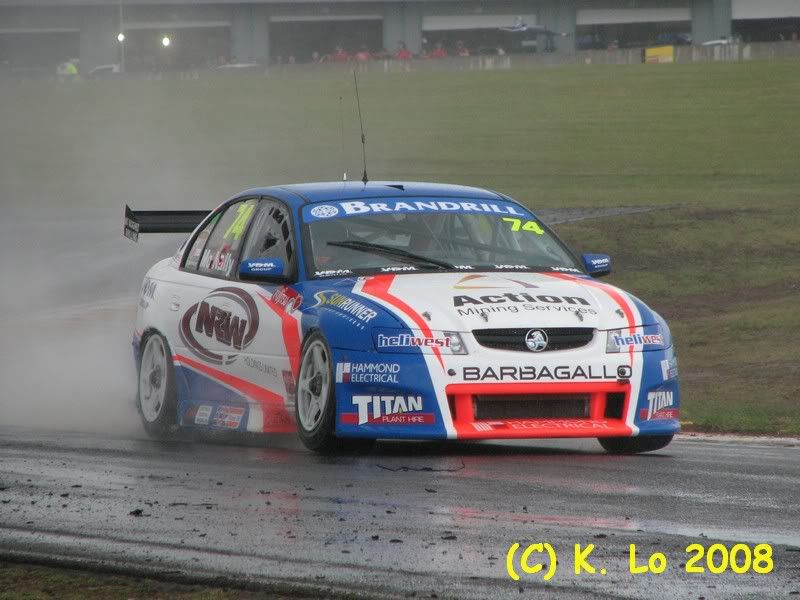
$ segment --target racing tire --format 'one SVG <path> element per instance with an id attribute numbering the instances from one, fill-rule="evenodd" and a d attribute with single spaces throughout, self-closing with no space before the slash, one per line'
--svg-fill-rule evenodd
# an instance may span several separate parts
<path id="1" fill-rule="evenodd" d="M 665 436 L 618 437 L 598 438 L 599 443 L 608 453 L 615 454 L 635 454 L 659 450 L 667 446 L 673 439 L 674 435 L 667 435 Z"/>
<path id="2" fill-rule="evenodd" d="M 336 418 L 336 409 L 335 386 L 331 351 L 323 335 L 316 330 L 308 336 L 303 346 L 296 390 L 295 415 L 298 434 L 305 447 L 317 453 L 328 454 L 338 452 L 360 452 L 368 450 L 375 442 L 371 439 L 349 439 L 337 438 L 335 434 Z"/>
<path id="3" fill-rule="evenodd" d="M 174 367 L 168 342 L 161 334 L 154 333 L 143 339 L 139 363 L 137 390 L 137 408 L 147 434 L 158 439 L 166 437 L 177 429 L 177 402 Z"/>

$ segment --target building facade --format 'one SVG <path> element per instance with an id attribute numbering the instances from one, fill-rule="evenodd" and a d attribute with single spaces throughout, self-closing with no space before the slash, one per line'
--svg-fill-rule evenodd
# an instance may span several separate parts
<path id="1" fill-rule="evenodd" d="M 239 1 L 172 0 L 169 4 L 152 0 L 0 0 L 0 64 L 10 68 L 49 68 L 69 57 L 79 58 L 83 73 L 99 65 L 123 64 L 128 69 L 192 68 L 227 63 L 303 62 L 331 55 L 339 46 L 352 55 L 360 50 L 392 54 L 401 42 L 417 55 L 439 44 L 451 54 L 459 43 L 473 52 L 515 51 L 536 52 L 573 52 L 577 49 L 669 43 L 702 43 L 738 35 L 758 42 L 773 39 L 796 39 L 800 26 L 800 0 L 350 0 Z"/>

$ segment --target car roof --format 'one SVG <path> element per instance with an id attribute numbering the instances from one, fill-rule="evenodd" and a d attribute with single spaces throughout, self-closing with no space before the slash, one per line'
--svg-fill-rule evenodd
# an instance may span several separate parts
<path id="1" fill-rule="evenodd" d="M 348 182 L 325 182 L 283 185 L 250 189 L 238 195 L 258 195 L 277 196 L 293 205 L 300 205 L 310 203 L 369 198 L 410 197 L 457 197 L 490 200 L 507 199 L 497 192 L 475 187 L 457 185 L 419 182 L 376 181 L 364 184 L 358 180 Z"/>

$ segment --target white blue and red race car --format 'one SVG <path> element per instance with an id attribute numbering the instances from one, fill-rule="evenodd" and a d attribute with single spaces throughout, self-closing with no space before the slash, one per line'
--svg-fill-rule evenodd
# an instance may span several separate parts
<path id="1" fill-rule="evenodd" d="M 627 453 L 657 450 L 667 445 L 679 428 L 677 368 L 670 332 L 664 320 L 636 297 L 595 279 L 610 272 L 611 262 L 607 255 L 589 254 L 577 259 L 558 237 L 526 207 L 501 194 L 477 188 L 419 183 L 339 183 L 263 187 L 242 192 L 211 211 L 126 211 L 125 235 L 134 239 L 146 232 L 192 232 L 175 255 L 151 267 L 142 285 L 133 343 L 138 374 L 138 406 L 147 432 L 160 436 L 181 427 L 250 432 L 297 432 L 306 446 L 316 452 L 369 444 L 374 439 L 480 439 L 596 437 L 609 452 Z"/>

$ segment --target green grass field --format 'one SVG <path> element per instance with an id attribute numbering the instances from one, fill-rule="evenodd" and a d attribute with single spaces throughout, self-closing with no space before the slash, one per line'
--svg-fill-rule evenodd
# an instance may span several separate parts
<path id="1" fill-rule="evenodd" d="M 680 357 L 684 418 L 706 429 L 800 434 L 800 135 L 800 62 L 584 67 L 479 73 L 362 75 L 361 88 L 372 178 L 442 181 L 493 187 L 535 207 L 663 205 L 671 209 L 565 225 L 558 230 L 578 251 L 607 251 L 615 257 L 617 273 L 609 279 L 640 296 L 671 321 Z M 126 202 L 141 208 L 186 206 L 209 207 L 236 191 L 254 185 L 337 179 L 346 167 L 352 179 L 360 177 L 358 130 L 351 78 L 345 75 L 297 73 L 261 78 L 225 78 L 190 81 L 116 81 L 76 84 L 4 84 L 0 89 L 0 202 L 4 206 L 109 208 L 114 213 Z"/>

